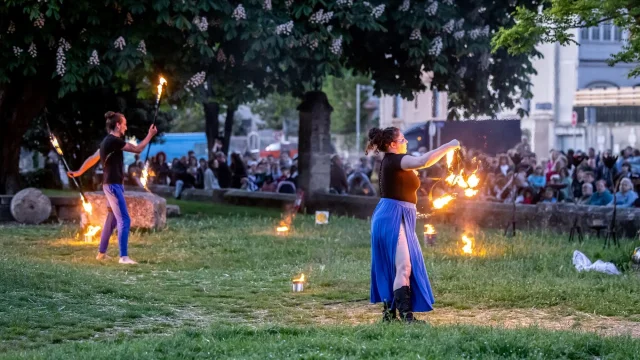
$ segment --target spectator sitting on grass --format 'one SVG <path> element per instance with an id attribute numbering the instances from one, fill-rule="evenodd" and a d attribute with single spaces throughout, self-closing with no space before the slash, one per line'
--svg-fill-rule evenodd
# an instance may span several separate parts
<path id="1" fill-rule="evenodd" d="M 373 187 L 365 173 L 356 171 L 351 175 L 348 179 L 349 188 L 348 193 L 352 195 L 372 196 L 376 195 L 375 191 Z"/>
<path id="2" fill-rule="evenodd" d="M 634 202 L 638 197 L 637 193 L 633 190 L 633 186 L 632 181 L 628 178 L 623 178 L 620 182 L 620 191 L 617 192 L 615 198 L 615 202 L 618 207 L 624 208 L 631 207 Z M 609 206 L 613 206 L 613 201 L 607 205 Z"/>
<path id="3" fill-rule="evenodd" d="M 601 206 L 605 206 L 612 202 L 613 196 L 606 186 L 606 180 L 598 180 L 596 183 L 596 191 L 591 197 L 589 201 L 588 205 Z"/>

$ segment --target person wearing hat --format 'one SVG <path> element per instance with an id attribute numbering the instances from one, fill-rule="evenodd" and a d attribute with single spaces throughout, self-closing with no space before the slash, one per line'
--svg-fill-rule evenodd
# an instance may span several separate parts
<path id="1" fill-rule="evenodd" d="M 409 322 L 416 322 L 413 312 L 424 312 L 433 310 L 434 299 L 417 236 L 415 232 L 417 191 L 421 183 L 415 171 L 434 165 L 449 152 L 460 148 L 459 142 L 454 140 L 434 150 L 419 156 L 407 155 L 407 140 L 397 127 L 389 127 L 384 129 L 374 128 L 370 130 L 368 136 L 369 140 L 365 153 L 372 151 L 384 153 L 378 177 L 381 198 L 373 214 L 371 229 L 371 282 L 370 299 L 372 303 L 383 303 L 383 321 L 396 320 L 396 309 L 402 321 Z"/>

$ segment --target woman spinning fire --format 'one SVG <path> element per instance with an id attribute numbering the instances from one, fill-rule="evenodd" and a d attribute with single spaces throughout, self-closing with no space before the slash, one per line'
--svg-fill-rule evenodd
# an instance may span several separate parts
<path id="1" fill-rule="evenodd" d="M 417 197 L 416 192 L 420 185 L 419 178 L 413 170 L 429 167 L 435 164 L 448 152 L 460 148 L 459 142 L 454 140 L 434 150 L 417 157 L 406 154 L 407 150 L 407 141 L 398 128 L 390 127 L 384 129 L 374 128 L 369 131 L 369 140 L 365 153 L 372 151 L 385 153 L 380 166 L 379 185 L 381 198 L 373 214 L 371 233 L 371 245 L 372 257 L 370 298 L 372 303 L 384 302 L 383 321 L 391 321 L 397 319 L 396 308 L 399 313 L 400 319 L 406 322 L 422 322 L 414 318 L 413 311 L 424 312 L 433 310 L 434 299 L 425 266 L 421 250 L 415 230 L 417 213 L 416 209 Z"/>

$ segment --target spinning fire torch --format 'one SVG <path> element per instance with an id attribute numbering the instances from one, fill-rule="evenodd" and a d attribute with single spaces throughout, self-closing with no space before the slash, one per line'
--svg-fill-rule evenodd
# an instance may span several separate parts
<path id="1" fill-rule="evenodd" d="M 147 184 L 150 171 L 149 166 L 148 158 L 150 152 L 151 144 L 148 144 L 147 151 L 145 159 L 145 165 L 141 173 L 140 181 L 144 188 L 148 190 Z M 154 126 L 156 121 L 161 97 L 163 91 L 163 86 L 166 86 L 167 82 L 161 75 L 157 87 L 157 95 L 154 115 L 153 122 Z"/>
<path id="2" fill-rule="evenodd" d="M 55 150 L 61 158 L 64 165 L 67 171 L 72 172 L 63 154 L 63 152 L 56 137 L 52 133 L 48 123 L 47 124 L 47 128 L 51 144 L 52 144 Z M 81 199 L 83 203 L 83 207 L 86 213 L 91 214 L 92 212 L 92 205 L 87 201 L 84 193 L 81 186 L 76 178 L 77 177 L 71 177 L 73 181 L 77 187 L 80 193 Z"/>

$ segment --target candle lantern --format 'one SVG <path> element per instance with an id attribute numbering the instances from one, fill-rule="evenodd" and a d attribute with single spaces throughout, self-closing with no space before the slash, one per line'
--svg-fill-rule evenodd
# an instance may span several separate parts
<path id="1" fill-rule="evenodd" d="M 298 278 L 292 280 L 292 288 L 293 292 L 302 292 L 304 289 L 304 282 L 305 278 L 304 274 L 300 274 L 302 275 Z"/>

